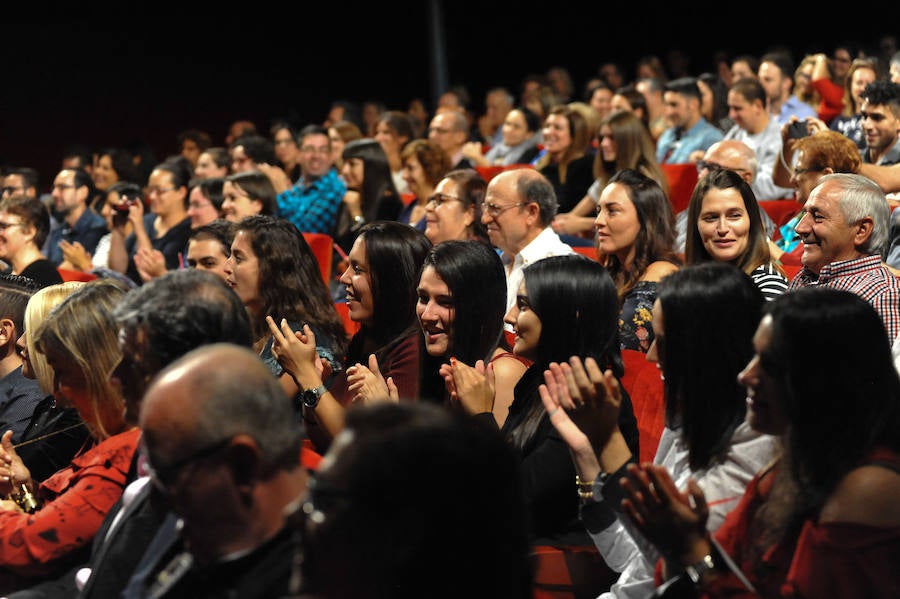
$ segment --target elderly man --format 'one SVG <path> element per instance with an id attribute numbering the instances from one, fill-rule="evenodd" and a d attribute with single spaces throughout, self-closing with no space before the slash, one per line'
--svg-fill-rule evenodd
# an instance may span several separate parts
<path id="1" fill-rule="evenodd" d="M 299 461 L 302 435 L 280 385 L 252 350 L 231 344 L 213 344 L 190 352 L 163 370 L 151 384 L 143 401 L 140 417 L 151 484 L 164 495 L 183 525 L 179 528 L 181 537 L 150 570 L 139 596 L 168 597 L 279 597 L 287 594 L 294 559 L 295 529 L 287 524 L 286 513 L 306 491 L 308 473 Z"/>
<path id="2" fill-rule="evenodd" d="M 822 177 L 804 205 L 804 214 L 795 228 L 803 243 L 802 270 L 791 282 L 789 291 L 808 285 L 820 285 L 853 292 L 870 302 L 882 318 L 890 341 L 894 341 L 900 331 L 900 280 L 881 262 L 888 238 L 889 209 L 883 193 L 876 183 L 865 177 L 853 174 L 831 174 Z"/>
<path id="3" fill-rule="evenodd" d="M 557 209 L 557 201 L 552 185 L 542 174 L 531 168 L 520 168 L 502 172 L 491 180 L 486 190 L 482 214 L 482 223 L 486 226 L 491 243 L 500 249 L 507 276 L 507 311 L 514 305 L 518 288 L 523 279 L 522 269 L 529 264 L 546 257 L 574 253 L 570 245 L 564 244 L 550 226 Z"/>

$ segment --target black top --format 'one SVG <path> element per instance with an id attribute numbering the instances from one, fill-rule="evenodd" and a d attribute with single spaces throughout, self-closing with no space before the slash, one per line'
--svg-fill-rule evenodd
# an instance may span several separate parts
<path id="1" fill-rule="evenodd" d="M 54 264 L 47 259 L 41 258 L 26 266 L 18 275 L 30 278 L 43 287 L 64 282 L 62 277 Z M 11 270 L 6 271 L 11 273 Z"/>
<path id="2" fill-rule="evenodd" d="M 566 171 L 566 182 L 562 183 L 560 179 L 559 165 L 552 162 L 540 170 L 553 186 L 557 196 L 558 206 L 558 213 L 570 212 L 587 193 L 588 188 L 594 183 L 593 168 L 594 156 L 590 153 L 573 160 L 568 164 Z"/>

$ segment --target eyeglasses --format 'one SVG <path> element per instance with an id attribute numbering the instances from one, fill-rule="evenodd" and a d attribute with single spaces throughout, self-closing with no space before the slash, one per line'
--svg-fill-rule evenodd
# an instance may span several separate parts
<path id="1" fill-rule="evenodd" d="M 20 222 L 16 223 L 12 223 L 0 222 L 0 232 L 4 232 L 8 229 L 12 227 L 20 227 L 24 224 Z"/>
<path id="2" fill-rule="evenodd" d="M 527 202 L 521 202 L 505 206 L 501 206 L 493 203 L 486 202 L 483 204 L 484 212 L 492 217 L 496 217 L 510 209 L 527 205 Z"/>
<path id="3" fill-rule="evenodd" d="M 457 197 L 439 193 L 437 193 L 429 197 L 427 204 L 434 204 L 436 208 L 437 208 L 446 203 L 454 201 L 462 201 L 462 199 Z"/>
<path id="4" fill-rule="evenodd" d="M 436 127 L 430 127 L 428 130 L 429 133 L 435 133 L 443 135 L 446 134 L 450 133 L 453 131 L 451 129 Z"/>
<path id="5" fill-rule="evenodd" d="M 319 154 L 326 155 L 330 154 L 330 149 L 326 146 L 317 147 L 311 146 L 304 146 L 300 148 L 301 152 L 309 154 Z"/>
<path id="6" fill-rule="evenodd" d="M 177 188 L 174 187 L 166 188 L 149 187 L 145 190 L 148 196 L 156 194 L 157 195 L 162 195 L 169 192 L 173 191 Z"/>
<path id="7" fill-rule="evenodd" d="M 747 169 L 726 167 L 711 161 L 699 160 L 696 164 L 698 174 L 704 170 L 708 170 L 711 172 L 722 170 L 731 170 L 739 173 L 746 172 Z"/>
<path id="8" fill-rule="evenodd" d="M 0 187 L 0 195 L 4 195 L 13 194 L 17 192 L 24 192 L 25 188 L 21 186 L 8 186 L 6 187 Z"/>
<path id="9" fill-rule="evenodd" d="M 793 172 L 795 176 L 798 176 L 805 173 L 810 172 L 820 172 L 825 169 L 819 167 L 811 167 L 807 168 L 795 168 Z"/>
<path id="10" fill-rule="evenodd" d="M 158 490 L 167 495 L 171 492 L 180 472 L 186 467 L 197 461 L 211 456 L 228 446 L 233 440 L 229 437 L 199 449 L 163 468 L 157 468 L 152 465 L 146 446 L 142 444 L 141 451 L 145 458 L 145 466 L 151 482 Z"/>
<path id="11" fill-rule="evenodd" d="M 189 209 L 201 209 L 212 205 L 211 202 L 189 202 L 189 206 L 188 204 Z"/>

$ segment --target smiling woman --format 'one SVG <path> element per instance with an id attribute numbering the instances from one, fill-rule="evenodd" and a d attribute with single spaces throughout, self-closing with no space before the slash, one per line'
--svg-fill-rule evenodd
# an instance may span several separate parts
<path id="1" fill-rule="evenodd" d="M 0 204 L 0 259 L 8 263 L 8 273 L 28 277 L 43 286 L 64 282 L 53 263 L 48 260 L 41 251 L 50 229 L 50 216 L 46 207 L 39 199 L 21 195 L 7 196 Z"/>

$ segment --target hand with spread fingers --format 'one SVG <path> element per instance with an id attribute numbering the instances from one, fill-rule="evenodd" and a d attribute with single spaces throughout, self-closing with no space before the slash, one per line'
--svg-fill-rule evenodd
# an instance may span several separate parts
<path id="1" fill-rule="evenodd" d="M 309 326 L 304 324 L 302 332 L 292 330 L 286 319 L 282 319 L 279 327 L 271 316 L 267 316 L 266 321 L 273 336 L 272 354 L 286 372 L 290 374 L 301 389 L 308 389 L 317 387 L 322 384 L 323 378 L 326 374 L 323 361 L 317 354 L 315 336 Z"/>

